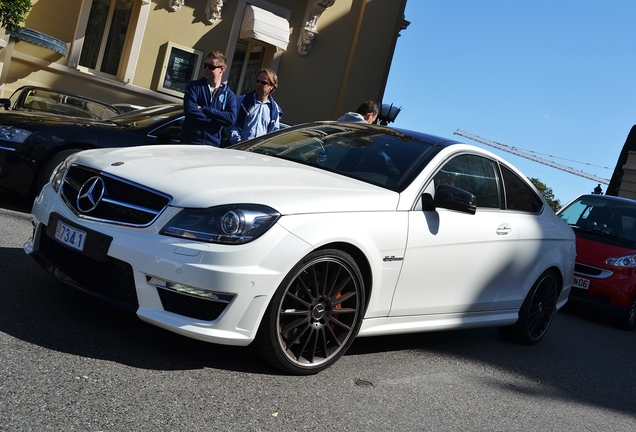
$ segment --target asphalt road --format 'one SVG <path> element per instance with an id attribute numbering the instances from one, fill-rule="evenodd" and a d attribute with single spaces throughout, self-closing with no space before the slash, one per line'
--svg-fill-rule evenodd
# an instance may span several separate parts
<path id="1" fill-rule="evenodd" d="M 358 339 L 344 357 L 331 368 L 313 377 L 284 376 L 262 363 L 250 349 L 212 345 L 178 336 L 139 321 L 136 317 L 55 282 L 21 250 L 31 231 L 28 204 L 0 192 L 0 430 L 5 431 L 326 431 L 407 430 L 446 431 L 636 431 L 636 332 L 625 332 L 589 314 L 560 312 L 542 343 L 530 348 L 502 341 L 496 329 L 480 329 L 401 336 Z"/>

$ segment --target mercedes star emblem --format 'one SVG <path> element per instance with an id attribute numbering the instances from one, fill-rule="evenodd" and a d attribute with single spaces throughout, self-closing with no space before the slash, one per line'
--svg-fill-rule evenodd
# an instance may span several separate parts
<path id="1" fill-rule="evenodd" d="M 97 175 L 85 181 L 79 190 L 76 202 L 77 208 L 81 213 L 87 213 L 95 209 L 103 197 L 105 192 L 105 185 L 103 179 Z"/>

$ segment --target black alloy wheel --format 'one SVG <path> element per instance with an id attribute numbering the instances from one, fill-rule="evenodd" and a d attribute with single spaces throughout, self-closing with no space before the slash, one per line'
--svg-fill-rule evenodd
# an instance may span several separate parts
<path id="1" fill-rule="evenodd" d="M 365 295 L 363 281 L 359 268 L 351 256 L 339 250 L 320 250 L 311 253 L 293 268 L 283 281 L 272 299 L 261 324 L 256 340 L 261 353 L 269 363 L 288 373 L 300 375 L 314 374 L 329 367 L 343 355 L 352 343 L 361 325 Z"/>
<path id="2" fill-rule="evenodd" d="M 527 345 L 533 345 L 543 338 L 549 327 L 556 312 L 557 303 L 559 291 L 559 284 L 555 274 L 551 271 L 546 271 L 539 278 L 530 290 L 519 311 L 519 320 L 512 326 L 499 327 L 500 333 L 506 338 Z"/>

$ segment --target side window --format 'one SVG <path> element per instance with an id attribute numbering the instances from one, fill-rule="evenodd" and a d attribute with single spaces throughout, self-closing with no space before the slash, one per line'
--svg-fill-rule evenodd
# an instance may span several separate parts
<path id="1" fill-rule="evenodd" d="M 458 187 L 474 194 L 476 198 L 476 203 L 477 207 L 486 208 L 501 208 L 500 203 L 500 191 L 497 173 L 496 164 L 494 161 L 475 155 L 460 155 L 447 162 L 438 173 L 434 176 L 434 184 L 436 188 L 440 184 L 448 184 Z"/>
<path id="2" fill-rule="evenodd" d="M 505 187 L 506 205 L 506 209 L 533 213 L 539 213 L 544 205 L 541 199 L 525 182 L 509 169 L 504 166 L 501 166 L 502 174 Z"/>

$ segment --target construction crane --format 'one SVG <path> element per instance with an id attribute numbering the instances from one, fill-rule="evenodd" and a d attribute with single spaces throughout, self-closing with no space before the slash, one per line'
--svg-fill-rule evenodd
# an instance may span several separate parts
<path id="1" fill-rule="evenodd" d="M 458 129 L 453 133 L 456 135 L 462 136 L 469 139 L 498 149 L 554 168 L 582 177 L 595 181 L 598 183 L 608 185 L 610 180 L 593 174 L 551 161 L 502 143 L 496 142 L 462 130 Z"/>

